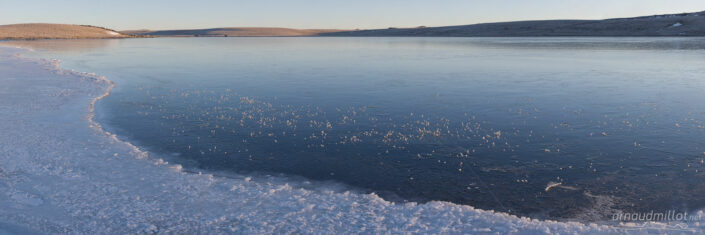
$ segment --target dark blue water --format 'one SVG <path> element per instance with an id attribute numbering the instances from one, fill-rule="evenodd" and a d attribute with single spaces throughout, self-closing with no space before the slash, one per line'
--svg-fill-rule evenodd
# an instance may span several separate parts
<path id="1" fill-rule="evenodd" d="M 222 171 L 246 174 L 278 174 L 339 182 L 365 192 L 373 192 L 393 201 L 420 201 L 439 200 L 542 218 L 603 219 L 615 211 L 692 210 L 705 205 L 705 38 L 347 38 L 160 38 L 101 41 L 53 41 L 34 44 L 46 54 L 63 59 L 65 67 L 104 75 L 118 84 L 112 95 L 98 103 L 98 119 L 113 132 L 156 153 L 172 156 L 171 160 L 195 171 Z"/>

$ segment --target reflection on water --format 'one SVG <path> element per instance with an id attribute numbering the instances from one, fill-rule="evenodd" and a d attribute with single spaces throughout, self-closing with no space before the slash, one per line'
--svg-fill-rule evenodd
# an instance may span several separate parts
<path id="1" fill-rule="evenodd" d="M 705 137 L 705 94 L 703 38 L 483 38 L 162 38 L 122 40 L 112 46 L 70 53 L 58 49 L 44 53 L 63 59 L 66 67 L 105 75 L 119 84 L 113 95 L 98 105 L 99 119 L 115 132 L 155 152 L 172 155 L 174 160 L 191 169 L 298 175 L 317 180 L 334 180 L 396 200 L 426 201 L 443 200 L 522 215 L 553 218 L 602 219 L 616 211 L 641 211 L 671 209 L 697 209 L 705 205 Z"/>
<path id="2" fill-rule="evenodd" d="M 79 40 L 25 40 L 3 41 L 0 42 L 0 46 L 18 47 L 27 48 L 35 50 L 58 52 L 87 51 L 116 46 L 120 43 L 121 39 L 108 39 L 104 40 L 98 39 L 83 39 Z"/>

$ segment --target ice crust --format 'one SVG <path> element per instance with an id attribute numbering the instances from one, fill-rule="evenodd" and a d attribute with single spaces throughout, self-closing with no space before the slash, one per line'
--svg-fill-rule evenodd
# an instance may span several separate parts
<path id="1" fill-rule="evenodd" d="M 317 234 L 360 233 L 421 233 L 444 234 L 491 233 L 537 234 L 570 233 L 674 233 L 668 230 L 636 229 L 629 230 L 605 224 L 545 221 L 519 217 L 446 202 L 412 203 L 397 203 L 386 201 L 374 194 L 364 194 L 348 190 L 344 186 L 276 176 L 255 176 L 198 174 L 186 172 L 178 165 L 170 164 L 104 131 L 93 119 L 93 106 L 99 99 L 108 95 L 114 84 L 105 78 L 96 75 L 59 69 L 59 61 L 26 59 L 18 56 L 20 49 L 0 47 L 0 234 L 11 233 L 63 234 L 68 233 L 108 234 L 193 233 L 210 234 L 233 233 L 313 233 Z M 702 233 L 705 226 L 695 223 L 688 225 L 688 230 L 675 233 Z M 666 228 L 669 224 L 651 224 Z"/>

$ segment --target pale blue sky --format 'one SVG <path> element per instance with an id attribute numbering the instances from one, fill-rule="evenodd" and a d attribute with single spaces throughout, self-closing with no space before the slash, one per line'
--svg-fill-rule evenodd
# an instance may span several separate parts
<path id="1" fill-rule="evenodd" d="M 705 0 L 425 0 L 301 0 L 297 1 L 285 0 L 253 0 L 249 1 L 227 0 L 38 0 L 0 0 L 0 24 L 40 22 L 80 24 L 92 24 L 120 30 L 133 29 L 158 29 L 199 28 L 237 26 L 254 26 L 268 27 L 273 26 L 297 28 L 383 28 L 390 27 L 458 25 L 486 22 L 549 19 L 595 19 L 636 16 L 669 13 L 705 11 Z"/>

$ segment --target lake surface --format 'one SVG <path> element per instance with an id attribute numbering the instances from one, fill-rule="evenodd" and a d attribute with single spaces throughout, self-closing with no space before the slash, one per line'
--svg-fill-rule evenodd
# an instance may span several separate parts
<path id="1" fill-rule="evenodd" d="M 111 96 L 98 102 L 97 119 L 110 131 L 135 144 L 195 172 L 227 172 L 241 174 L 280 174 L 294 178 L 337 182 L 363 192 L 374 192 L 390 201 L 446 201 L 536 218 L 602 220 L 618 211 L 639 212 L 674 210 L 689 211 L 705 207 L 705 58 L 705 38 L 158 38 L 119 40 L 85 40 L 13 42 L 38 49 L 36 56 L 59 58 L 65 68 L 100 74 L 118 83 Z"/>

